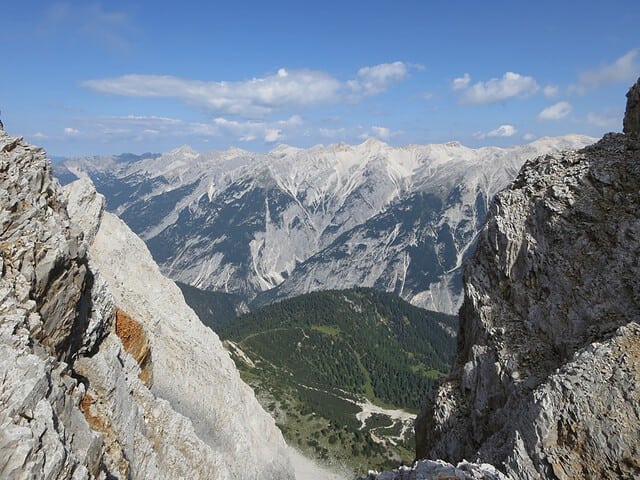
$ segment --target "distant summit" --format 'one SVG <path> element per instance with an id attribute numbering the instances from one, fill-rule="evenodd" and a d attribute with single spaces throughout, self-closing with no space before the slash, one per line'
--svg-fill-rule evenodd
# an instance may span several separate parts
<path id="1" fill-rule="evenodd" d="M 235 149 L 198 153 L 186 146 L 156 157 L 125 163 L 103 158 L 72 159 L 59 166 L 78 176 L 89 176 L 107 199 L 107 206 L 144 239 L 166 275 L 174 279 L 201 288 L 241 295 L 245 301 L 261 304 L 314 291 L 362 286 L 395 293 L 417 306 L 448 313 L 456 313 L 462 301 L 461 264 L 472 250 L 492 197 L 513 179 L 524 161 L 542 154 L 583 147 L 595 140 L 589 137 L 573 135 L 541 139 L 520 147 L 471 149 L 456 142 L 395 148 L 371 138 L 358 145 L 337 144 L 303 149 L 281 145 L 265 155 Z"/>

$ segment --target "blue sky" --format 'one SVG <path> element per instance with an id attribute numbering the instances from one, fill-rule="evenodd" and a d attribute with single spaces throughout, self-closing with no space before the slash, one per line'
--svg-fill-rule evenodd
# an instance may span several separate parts
<path id="1" fill-rule="evenodd" d="M 431 2 L 426 0 L 301 2 L 297 1 L 174 2 L 152 1 L 74 1 L 52 2 L 24 0 L 2 6 L 0 86 L 0 108 L 5 129 L 47 149 L 50 155 L 62 156 L 151 151 L 162 152 L 188 143 L 199 151 L 235 147 L 264 152 L 282 143 L 303 147 L 340 142 L 359 143 L 371 136 L 393 145 L 420 144 L 457 140 L 469 146 L 520 144 L 542 136 L 578 133 L 599 136 L 608 131 L 620 131 L 626 90 L 640 75 L 640 4 L 637 0 L 585 1 L 463 1 Z"/>

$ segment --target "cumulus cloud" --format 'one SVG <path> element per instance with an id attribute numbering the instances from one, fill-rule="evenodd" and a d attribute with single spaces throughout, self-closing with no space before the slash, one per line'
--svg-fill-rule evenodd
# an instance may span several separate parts
<path id="1" fill-rule="evenodd" d="M 473 134 L 474 138 L 481 140 L 486 138 L 499 137 L 510 137 L 516 134 L 517 130 L 515 126 L 508 124 L 503 124 L 497 128 L 488 132 L 477 132 Z"/>
<path id="2" fill-rule="evenodd" d="M 345 99 L 356 100 L 381 93 L 407 76 L 410 66 L 402 62 L 396 62 L 360 68 L 354 80 L 342 82 L 326 72 L 306 69 L 294 70 L 280 69 L 274 74 L 248 80 L 235 82 L 194 80 L 165 75 L 146 75 L 130 74 L 112 78 L 83 81 L 82 86 L 102 93 L 133 97 L 177 98 L 195 106 L 201 107 L 220 115 L 235 115 L 245 118 L 261 118 L 281 109 L 307 107 L 338 102 Z"/>
<path id="3" fill-rule="evenodd" d="M 461 93 L 461 102 L 468 104 L 483 104 L 500 102 L 515 97 L 527 97 L 537 92 L 540 88 L 535 79 L 529 76 L 524 76 L 518 73 L 511 72 L 507 72 L 500 78 L 493 78 L 485 82 L 480 82 L 470 85 L 470 77 L 467 76 L 453 80 L 452 89 Z"/>
<path id="4" fill-rule="evenodd" d="M 409 66 L 403 62 L 397 61 L 396 62 L 364 67 L 360 68 L 357 73 L 356 78 L 347 82 L 348 87 L 357 95 L 368 96 L 376 95 L 388 89 L 392 84 L 400 82 L 408 76 Z"/>
<path id="5" fill-rule="evenodd" d="M 526 141 L 532 141 L 536 139 L 537 138 L 536 135 L 535 135 L 531 133 L 525 133 L 522 138 Z"/>
<path id="6" fill-rule="evenodd" d="M 565 101 L 561 101 L 544 109 L 538 114 L 537 118 L 541 120 L 557 120 L 561 119 L 565 117 L 572 111 L 573 107 L 569 103 Z"/>
<path id="7" fill-rule="evenodd" d="M 454 79 L 451 86 L 452 90 L 457 91 L 467 88 L 470 83 L 471 79 L 470 75 L 466 72 L 463 77 L 454 78 Z"/>
<path id="8" fill-rule="evenodd" d="M 606 64 L 599 68 L 582 72 L 579 76 L 578 84 L 570 86 L 570 90 L 580 93 L 584 93 L 589 90 L 593 90 L 605 85 L 617 83 L 627 83 L 635 81 L 640 72 L 640 61 L 637 59 L 640 53 L 640 49 L 633 49 L 617 59 L 612 64 Z"/>
<path id="9" fill-rule="evenodd" d="M 65 127 L 67 128 L 64 128 L 64 135 L 70 137 L 76 136 L 80 134 L 80 131 L 74 128 L 69 127 Z"/>
<path id="10" fill-rule="evenodd" d="M 505 124 L 498 127 L 498 128 L 487 133 L 487 137 L 510 137 L 514 135 L 517 131 L 517 130 L 513 125 Z"/>
<path id="11" fill-rule="evenodd" d="M 276 74 L 240 82 L 208 82 L 186 79 L 170 76 L 148 75 L 127 75 L 109 79 L 83 81 L 84 86 L 99 92 L 134 97 L 155 97 L 178 98 L 192 104 L 206 108 L 217 113 L 237 115 L 248 117 L 260 117 L 270 113 L 279 108 L 290 106 L 302 107 L 334 101 L 337 97 L 341 86 L 339 81 L 324 72 L 306 70 L 288 71 L 281 68 Z"/>
<path id="12" fill-rule="evenodd" d="M 543 88 L 543 94 L 548 98 L 552 98 L 556 97 L 559 93 L 560 89 L 557 85 L 548 85 Z"/>

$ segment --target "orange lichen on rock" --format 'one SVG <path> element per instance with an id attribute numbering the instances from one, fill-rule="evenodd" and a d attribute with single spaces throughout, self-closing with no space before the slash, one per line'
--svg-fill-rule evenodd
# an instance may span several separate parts
<path id="1" fill-rule="evenodd" d="M 139 377 L 146 385 L 150 387 L 152 380 L 152 373 L 151 350 L 147 337 L 141 325 L 118 307 L 116 313 L 115 332 L 120 339 L 126 351 L 133 356 L 140 367 L 141 371 Z"/>
<path id="2" fill-rule="evenodd" d="M 99 401 L 94 398 L 88 391 L 81 400 L 80 407 L 87 421 L 92 429 L 102 434 L 103 443 L 106 453 L 111 456 L 123 478 L 129 478 L 130 467 L 129 463 L 118 440 L 118 436 L 104 415 L 100 413 Z"/>
<path id="3" fill-rule="evenodd" d="M 88 392 L 83 398 L 81 402 L 80 407 L 85 417 L 91 428 L 104 434 L 107 429 L 102 418 L 93 411 L 92 406 L 94 402 L 94 399 Z"/>

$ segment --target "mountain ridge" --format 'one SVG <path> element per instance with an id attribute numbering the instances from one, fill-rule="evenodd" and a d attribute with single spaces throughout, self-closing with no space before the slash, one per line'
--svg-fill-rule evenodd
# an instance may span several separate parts
<path id="1" fill-rule="evenodd" d="M 461 302 L 459 266 L 471 247 L 490 200 L 513 177 L 524 160 L 542 153 L 587 145 L 593 138 L 572 135 L 558 138 L 543 138 L 521 147 L 469 149 L 456 142 L 421 146 L 391 147 L 377 140 L 353 146 L 338 144 L 301 149 L 282 145 L 263 155 L 236 149 L 198 154 L 185 146 L 158 157 L 120 165 L 88 159 L 69 160 L 61 166 L 79 176 L 89 176 L 107 196 L 108 207 L 121 216 L 145 239 L 166 275 L 197 287 L 242 294 L 247 301 L 272 289 L 264 298 L 282 298 L 314 290 L 368 286 L 396 292 L 418 306 L 453 314 Z M 419 193 L 431 194 L 443 202 L 428 222 L 404 226 L 408 238 L 404 245 L 394 244 L 388 262 L 379 269 L 379 275 L 363 276 L 339 261 L 348 244 L 366 249 L 361 266 L 374 267 L 387 243 L 381 236 L 393 237 L 395 225 L 390 225 L 378 238 L 367 232 L 366 223 L 418 213 L 410 198 Z M 318 272 L 309 284 L 309 275 L 298 271 L 299 266 L 324 253 L 323 263 L 314 262 L 312 269 Z M 424 248 L 437 250 L 431 265 L 421 267 L 416 264 Z M 132 202 L 116 201 L 117 188 L 136 197 Z M 427 285 L 417 286 L 425 281 L 424 267 L 433 275 Z M 410 244 L 418 245 L 416 252 L 410 253 Z M 402 280 L 408 273 L 412 281 Z M 402 283 L 413 288 L 397 287 Z"/>
<path id="2" fill-rule="evenodd" d="M 368 477 L 372 480 L 433 480 L 444 477 L 471 480 L 614 478 L 640 478 L 640 390 L 640 290 L 638 260 L 640 250 L 640 78 L 629 91 L 623 133 L 608 133 L 598 142 L 580 150 L 542 156 L 525 163 L 514 181 L 495 197 L 475 251 L 464 268 L 465 299 L 459 314 L 460 326 L 455 364 L 449 377 L 425 401 L 425 406 L 416 422 L 416 464 Z"/>
<path id="3" fill-rule="evenodd" d="M 176 285 L 161 275 L 143 242 L 118 218 L 104 209 L 104 199 L 85 178 L 63 188 L 51 177 L 51 166 L 43 151 L 0 129 L 0 304 L 0 477 L 18 480 L 36 478 L 84 479 L 232 478 L 295 478 L 287 447 L 272 418 L 259 405 L 249 387 L 245 385 L 216 335 L 204 326 L 186 305 Z"/>
<path id="4" fill-rule="evenodd" d="M 640 116 L 637 102 L 640 80 L 630 91 L 625 120 L 625 134 L 609 133 L 596 143 L 575 152 L 548 155 L 526 162 L 516 179 L 495 198 L 475 252 L 465 268 L 465 301 L 461 309 L 457 359 L 451 374 L 428 403 L 416 424 L 417 458 L 439 458 L 455 463 L 466 459 L 491 463 L 510 478 L 637 478 L 640 473 L 639 452 L 640 395 L 637 388 L 640 377 L 640 287 L 637 260 L 640 250 L 640 194 L 640 128 L 627 128 Z"/>

